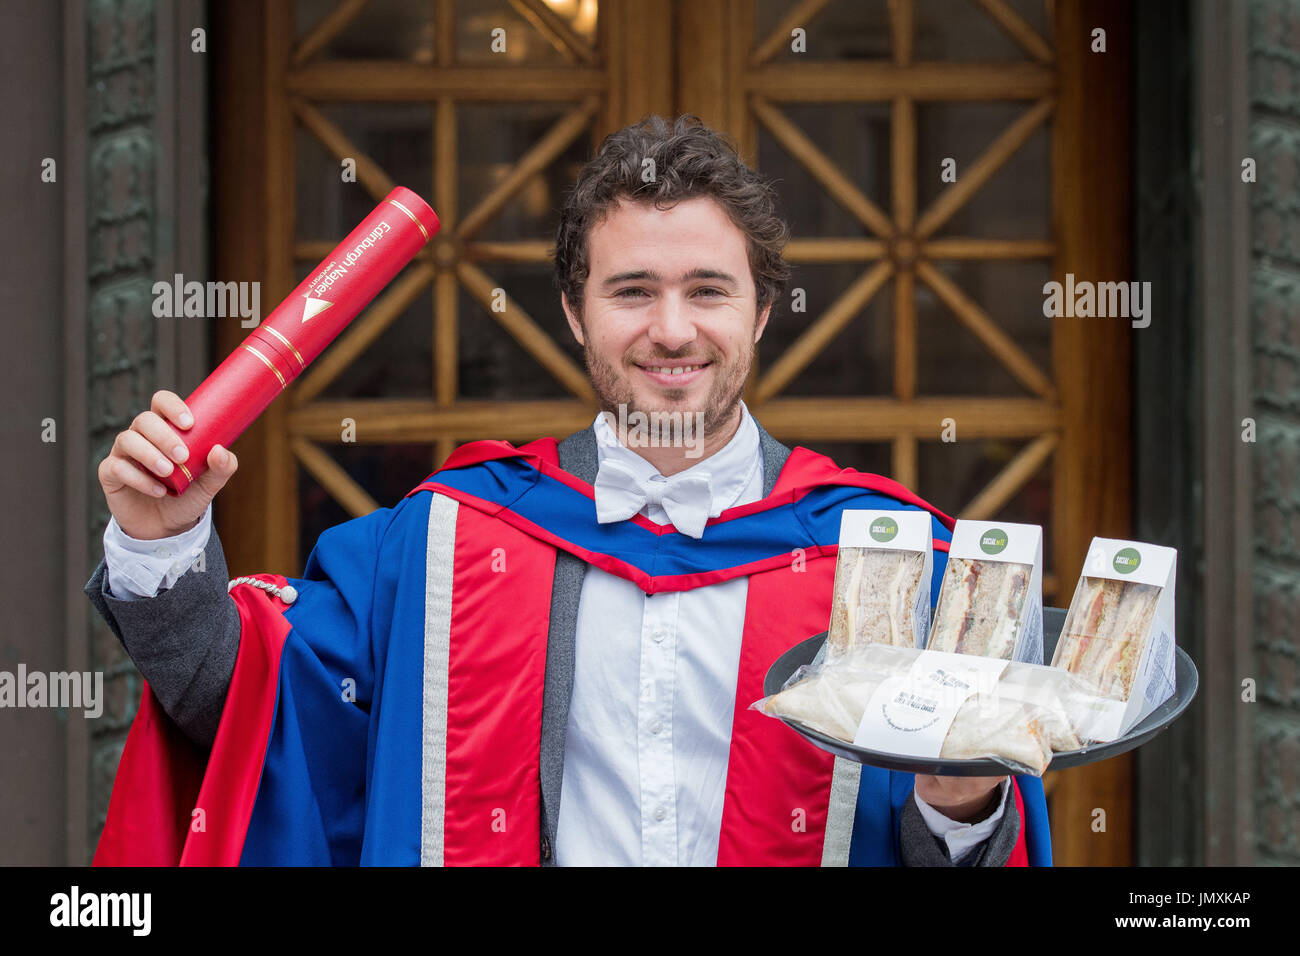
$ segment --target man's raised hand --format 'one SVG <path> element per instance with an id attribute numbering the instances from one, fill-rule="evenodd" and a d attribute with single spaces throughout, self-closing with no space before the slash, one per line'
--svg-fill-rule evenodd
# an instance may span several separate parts
<path id="1" fill-rule="evenodd" d="M 195 526 L 211 501 L 238 468 L 236 455 L 217 444 L 208 453 L 207 468 L 179 497 L 167 495 L 165 487 L 152 476 L 168 476 L 179 462 L 184 462 L 189 454 L 184 441 L 184 433 L 193 426 L 193 418 L 183 400 L 172 391 L 158 390 L 152 397 L 150 410 L 139 414 L 128 429 L 118 434 L 108 456 L 98 466 L 98 476 L 110 511 L 125 534 L 135 539 L 150 540 L 174 536 Z"/>

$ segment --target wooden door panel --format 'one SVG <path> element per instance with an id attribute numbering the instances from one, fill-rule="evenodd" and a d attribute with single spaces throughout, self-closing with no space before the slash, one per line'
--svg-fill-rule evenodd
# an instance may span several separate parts
<path id="1" fill-rule="evenodd" d="M 678 111 L 698 112 L 733 135 L 749 160 L 780 182 L 795 234 L 787 255 L 795 268 L 790 288 L 805 290 L 808 311 L 791 311 L 789 296 L 768 331 L 747 399 L 773 435 L 853 460 L 888 462 L 879 468 L 959 516 L 1028 521 L 1045 526 L 1045 597 L 1050 604 L 1068 604 L 1090 536 L 1127 533 L 1127 412 L 1113 396 L 1124 393 L 1128 364 L 1126 332 L 1114 323 L 1101 331 L 1042 316 L 1043 284 L 1070 271 L 1114 279 L 1127 278 L 1125 69 L 1127 25 L 1121 4 L 1091 4 L 1085 20 L 1080 3 L 1009 0 L 778 3 L 774 0 L 715 0 L 684 5 L 682 46 L 708 47 L 712 56 L 679 62 Z M 1047 776 L 1058 861 L 1066 864 L 1130 862 L 1130 761 L 1122 758 L 1085 770 Z M 1109 31 L 1111 55 L 1088 57 L 1090 31 L 1098 25 Z M 955 161 L 955 182 L 940 177 L 944 159 Z M 803 30 L 804 52 L 792 49 L 794 30 Z M 1106 809 L 1107 827 L 1096 829 L 1097 809 Z"/>
<path id="2" fill-rule="evenodd" d="M 235 106 L 221 113 L 219 135 L 256 139 L 265 171 L 265 190 L 278 204 L 264 237 L 266 284 L 278 301 L 397 181 L 429 196 L 443 223 L 440 234 L 238 444 L 242 467 L 221 525 L 233 540 L 232 568 L 299 570 L 320 530 L 394 500 L 441 462 L 458 442 L 491 435 L 518 441 L 587 424 L 595 408 L 580 356 L 551 290 L 548 258 L 561 196 L 603 132 L 631 121 L 630 110 L 670 111 L 671 66 L 640 43 L 668 30 L 668 6 L 649 2 L 603 15 L 593 1 L 494 0 L 487 3 L 299 0 L 233 7 L 226 22 L 233 34 L 266 37 L 257 66 L 265 82 L 266 122 L 254 132 L 244 128 Z M 218 349 L 230 350 L 239 340 L 239 330 L 222 329 Z M 296 508 L 262 508 L 270 488 Z M 340 175 L 343 163 L 355 164 L 355 183 Z"/>
<path id="3" fill-rule="evenodd" d="M 562 192 L 603 135 L 651 113 L 693 112 L 732 137 L 745 159 L 776 179 L 794 235 L 787 252 L 804 311 L 785 301 L 763 341 L 746 400 L 776 437 L 822 450 L 846 465 L 889 474 L 953 513 L 1044 524 L 1047 602 L 1068 603 L 1089 537 L 1128 533 L 1127 329 L 1042 318 L 1042 283 L 1067 272 L 1116 279 L 1127 277 L 1126 13 L 1119 3 L 1072 0 L 878 0 L 667 0 L 600 4 L 592 0 L 498 0 L 470 5 L 446 0 L 231 0 L 215 19 L 229 41 L 259 35 L 258 48 L 217 59 L 227 94 L 217 108 L 215 197 L 242 212 L 218 218 L 217 259 L 223 274 L 262 278 L 266 311 L 397 181 L 427 195 L 444 222 L 441 234 L 235 446 L 243 464 L 217 515 L 233 575 L 271 569 L 295 574 L 321 529 L 396 499 L 463 441 L 492 436 L 518 442 L 584 427 L 595 407 L 550 280 L 550 247 Z M 1059 862 L 1122 863 L 1130 861 L 1129 761 L 1047 777 Z M 1095 25 L 1109 30 L 1110 54 L 1088 54 L 1087 37 Z M 217 334 L 220 355 L 234 347 L 246 331 L 227 324 Z M 357 183 L 339 180 L 341 160 L 356 161 Z M 1090 827 L 1101 793 L 1109 829 Z M 790 49 L 793 29 L 805 30 L 806 52 Z M 496 28 L 505 29 L 505 52 L 491 50 Z M 955 161 L 955 183 L 939 175 L 947 158 Z"/>

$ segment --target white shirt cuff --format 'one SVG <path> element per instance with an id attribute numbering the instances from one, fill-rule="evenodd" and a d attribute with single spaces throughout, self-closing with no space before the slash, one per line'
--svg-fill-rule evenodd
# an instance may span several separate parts
<path id="1" fill-rule="evenodd" d="M 922 817 L 933 834 L 944 841 L 948 848 L 950 858 L 954 864 L 988 838 L 996 829 L 1005 811 L 1010 785 L 1009 777 L 1000 782 L 1001 796 L 997 809 L 987 818 L 975 823 L 965 823 L 952 820 L 928 804 L 913 790 L 913 796 Z"/>
<path id="2" fill-rule="evenodd" d="M 204 551 L 210 534 L 212 507 L 210 503 L 195 527 L 178 535 L 154 540 L 139 540 L 126 535 L 113 517 L 104 531 L 104 553 L 108 576 L 108 592 L 120 601 L 155 597 L 159 591 L 170 588 Z"/>

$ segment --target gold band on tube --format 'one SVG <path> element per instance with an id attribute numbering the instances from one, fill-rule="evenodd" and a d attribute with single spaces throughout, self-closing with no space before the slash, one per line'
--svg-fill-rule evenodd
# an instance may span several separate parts
<path id="1" fill-rule="evenodd" d="M 301 366 L 305 368 L 305 363 L 300 353 L 287 338 L 272 327 L 268 326 L 263 326 L 264 330 L 273 335 L 292 351 Z"/>
<path id="2" fill-rule="evenodd" d="M 269 368 L 280 382 L 282 390 L 285 388 L 287 383 L 281 374 L 267 358 L 251 346 L 245 344 L 242 346 L 253 354 Z"/>
<path id="3" fill-rule="evenodd" d="M 394 205 L 402 211 L 414 222 L 420 230 L 426 242 L 429 240 L 428 232 L 423 224 L 409 209 L 399 202 L 392 199 L 386 200 Z"/>

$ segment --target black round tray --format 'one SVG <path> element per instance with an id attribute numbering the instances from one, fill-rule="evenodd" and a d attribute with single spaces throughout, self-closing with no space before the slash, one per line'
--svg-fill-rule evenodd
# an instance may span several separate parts
<path id="1" fill-rule="evenodd" d="M 1180 648 L 1175 647 L 1175 690 L 1173 695 L 1123 736 L 1112 742 L 1095 744 L 1075 751 L 1055 753 L 1047 769 L 1054 770 L 1080 766 L 1116 756 L 1140 746 L 1169 726 L 1191 704 L 1198 686 L 1198 673 L 1190 657 Z M 930 775 L 970 776 L 1000 776 L 1018 771 L 997 759 L 956 759 L 920 757 L 882 752 L 859 747 L 806 726 L 796 720 L 780 719 L 816 746 L 846 759 L 887 769 Z M 764 696 L 771 696 L 779 692 L 798 667 L 811 663 L 827 637 L 824 632 L 793 646 L 773 663 L 764 678 Z M 1044 608 L 1044 662 L 1050 662 L 1064 622 L 1065 609 Z"/>

